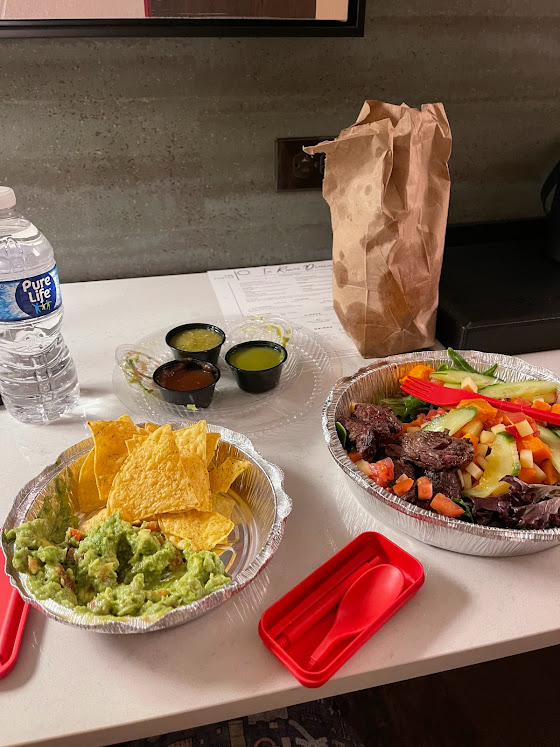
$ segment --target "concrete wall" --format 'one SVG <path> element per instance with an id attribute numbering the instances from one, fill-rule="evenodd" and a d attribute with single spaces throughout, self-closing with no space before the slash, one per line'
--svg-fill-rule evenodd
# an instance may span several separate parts
<path id="1" fill-rule="evenodd" d="M 330 249 L 330 216 L 319 192 L 276 194 L 273 184 L 273 145 L 275 137 L 333 134 L 353 122 L 366 97 L 413 105 L 440 100 L 445 103 L 453 133 L 451 222 L 539 215 L 539 186 L 560 153 L 560 5 L 557 0 L 438 0 L 370 0 L 364 39 L 194 39 L 0 40 L 0 182 L 16 188 L 23 211 L 38 223 L 55 246 L 63 281 L 186 272 L 231 266 L 326 258 Z"/>

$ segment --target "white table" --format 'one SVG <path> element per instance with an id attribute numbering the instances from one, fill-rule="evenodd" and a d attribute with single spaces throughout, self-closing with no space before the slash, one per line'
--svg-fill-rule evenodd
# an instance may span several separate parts
<path id="1" fill-rule="evenodd" d="M 320 412 L 293 426 L 253 440 L 261 454 L 282 466 L 294 505 L 280 550 L 254 585 L 209 614 L 185 626 L 145 636 L 104 635 L 72 629 L 31 610 L 20 657 L 15 670 L 0 683 L 0 745 L 43 743 L 97 745 L 157 734 L 471 664 L 560 643 L 560 606 L 557 599 L 560 548 L 520 558 L 494 559 L 463 556 L 426 546 L 376 522 L 346 491 L 338 469 L 326 450 L 320 427 Z M 115 418 L 124 412 L 110 385 L 116 345 L 145 336 L 150 330 L 173 325 L 195 311 L 212 320 L 219 306 L 204 274 L 71 284 L 63 287 L 66 310 L 64 334 L 78 366 L 82 395 L 77 413 L 45 427 L 21 425 L 0 410 L 0 522 L 7 513 L 16 491 L 68 446 L 88 436 L 86 418 Z M 264 609 L 363 530 L 378 529 L 417 557 L 424 565 L 427 580 L 421 591 L 320 690 L 302 688 L 264 647 L 257 634 L 257 623 Z M 559 350 L 522 357 L 560 372 Z M 357 369 L 363 362 L 359 356 L 344 361 L 344 374 Z M 242 420 L 230 426 L 243 432 Z"/>

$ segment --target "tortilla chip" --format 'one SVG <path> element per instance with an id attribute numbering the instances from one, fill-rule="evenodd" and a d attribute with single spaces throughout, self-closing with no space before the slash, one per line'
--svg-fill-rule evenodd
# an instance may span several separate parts
<path id="1" fill-rule="evenodd" d="M 223 463 L 213 470 L 209 471 L 210 485 L 210 489 L 212 493 L 227 493 L 230 487 L 236 479 L 243 471 L 249 467 L 249 461 L 236 459 L 232 457 L 228 457 Z"/>
<path id="2" fill-rule="evenodd" d="M 132 422 L 127 415 L 116 421 L 87 421 L 92 432 L 95 446 L 94 469 L 96 481 L 99 492 L 100 506 L 104 505 L 107 501 L 114 478 L 128 456 L 126 441 L 143 431 Z"/>
<path id="3" fill-rule="evenodd" d="M 212 503 L 212 511 L 216 512 L 231 520 L 231 519 L 236 503 L 231 497 L 222 493 L 217 493 L 211 495 Z"/>
<path id="4" fill-rule="evenodd" d="M 233 522 L 220 514 L 212 511 L 208 512 L 191 510 L 183 512 L 158 516 L 159 525 L 164 534 L 183 538 L 188 540 L 195 551 L 210 550 L 226 540 L 234 526 Z"/>
<path id="5" fill-rule="evenodd" d="M 105 502 L 101 499 L 97 485 L 94 469 L 95 450 L 92 450 L 87 456 L 79 472 L 78 485 L 78 501 L 80 510 L 87 514 L 94 509 L 103 507 Z"/>
<path id="6" fill-rule="evenodd" d="M 193 425 L 183 429 L 174 431 L 174 435 L 178 448 L 183 456 L 189 456 L 193 453 L 200 458 L 205 465 L 206 463 L 206 421 L 202 420 Z"/>
<path id="7" fill-rule="evenodd" d="M 79 526 L 79 530 L 84 534 L 86 534 L 90 531 L 96 526 L 106 520 L 108 516 L 107 508 L 101 508 L 94 514 L 87 519 Z"/>
<path id="8" fill-rule="evenodd" d="M 128 458 L 115 478 L 110 494 L 108 504 L 109 514 L 119 511 L 122 518 L 130 522 L 137 521 L 156 514 L 182 511 L 192 508 L 205 510 L 211 506 L 208 473 L 203 463 L 195 455 L 185 460 L 179 451 L 170 425 L 164 425 L 144 439 L 142 444 Z"/>
<path id="9" fill-rule="evenodd" d="M 129 455 L 133 453 L 144 441 L 148 434 L 138 435 L 134 436 L 126 441 L 126 447 Z"/>
<path id="10" fill-rule="evenodd" d="M 159 426 L 155 424 L 150 422 L 146 422 L 144 425 L 144 430 L 145 430 L 147 434 L 149 434 L 153 432 L 159 428 Z"/>
<path id="11" fill-rule="evenodd" d="M 221 437 L 219 433 L 210 432 L 206 434 L 206 466 L 210 465 L 214 457 L 217 447 L 219 441 Z"/>
<path id="12" fill-rule="evenodd" d="M 130 424 L 133 424 L 133 422 L 129 415 L 125 414 L 124 414 L 117 419 L 118 422 L 126 422 Z"/>

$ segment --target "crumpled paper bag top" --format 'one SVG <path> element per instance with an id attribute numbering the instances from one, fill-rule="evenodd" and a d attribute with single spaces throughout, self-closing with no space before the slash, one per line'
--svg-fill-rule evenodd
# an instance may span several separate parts
<path id="1" fill-rule="evenodd" d="M 447 164 L 451 151 L 451 131 L 442 103 L 423 105 L 420 110 L 403 105 L 398 106 L 376 101 L 366 101 L 355 124 L 341 132 L 337 139 L 305 148 L 306 153 L 326 153 L 323 194 L 330 207 L 333 233 L 333 300 L 335 310 L 344 328 L 364 357 L 392 355 L 433 345 L 439 284 L 450 190 L 450 178 Z"/>

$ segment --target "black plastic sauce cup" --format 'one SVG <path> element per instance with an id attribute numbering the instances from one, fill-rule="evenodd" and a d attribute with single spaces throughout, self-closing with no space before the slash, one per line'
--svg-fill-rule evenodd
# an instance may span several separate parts
<path id="1" fill-rule="evenodd" d="M 184 360 L 175 360 L 166 363 L 157 368 L 153 375 L 153 380 L 155 384 L 161 392 L 164 399 L 168 402 L 179 405 L 194 405 L 198 408 L 207 408 L 211 403 L 214 393 L 215 387 L 221 375 L 219 369 L 209 362 L 196 360 L 192 358 L 188 358 Z M 180 390 L 170 388 L 159 382 L 161 375 L 164 371 L 183 370 L 192 370 L 196 369 L 210 373 L 214 378 L 213 382 L 202 388 L 187 390 Z"/>
<path id="2" fill-rule="evenodd" d="M 239 344 L 231 348 L 227 353 L 225 357 L 225 362 L 229 365 L 235 380 L 239 387 L 245 391 L 252 393 L 262 393 L 270 390 L 274 388 L 278 385 L 280 379 L 282 368 L 287 359 L 287 350 L 280 344 L 268 341 L 248 341 Z M 273 367 L 260 370 L 250 370 L 239 368 L 231 364 L 230 360 L 232 355 L 237 351 L 255 347 L 263 347 L 270 348 L 277 351 L 282 357 L 279 363 Z"/>
<path id="3" fill-rule="evenodd" d="M 225 332 L 215 325 L 202 323 L 191 323 L 178 326 L 168 332 L 165 339 L 166 344 L 170 347 L 176 360 L 184 360 L 189 358 L 203 361 L 207 361 L 214 365 L 217 364 L 221 348 L 226 338 Z M 202 351 L 188 351 L 175 347 L 171 342 L 172 338 L 184 331 L 199 329 L 211 330 L 221 336 L 221 341 L 215 346 L 209 349 Z"/>

